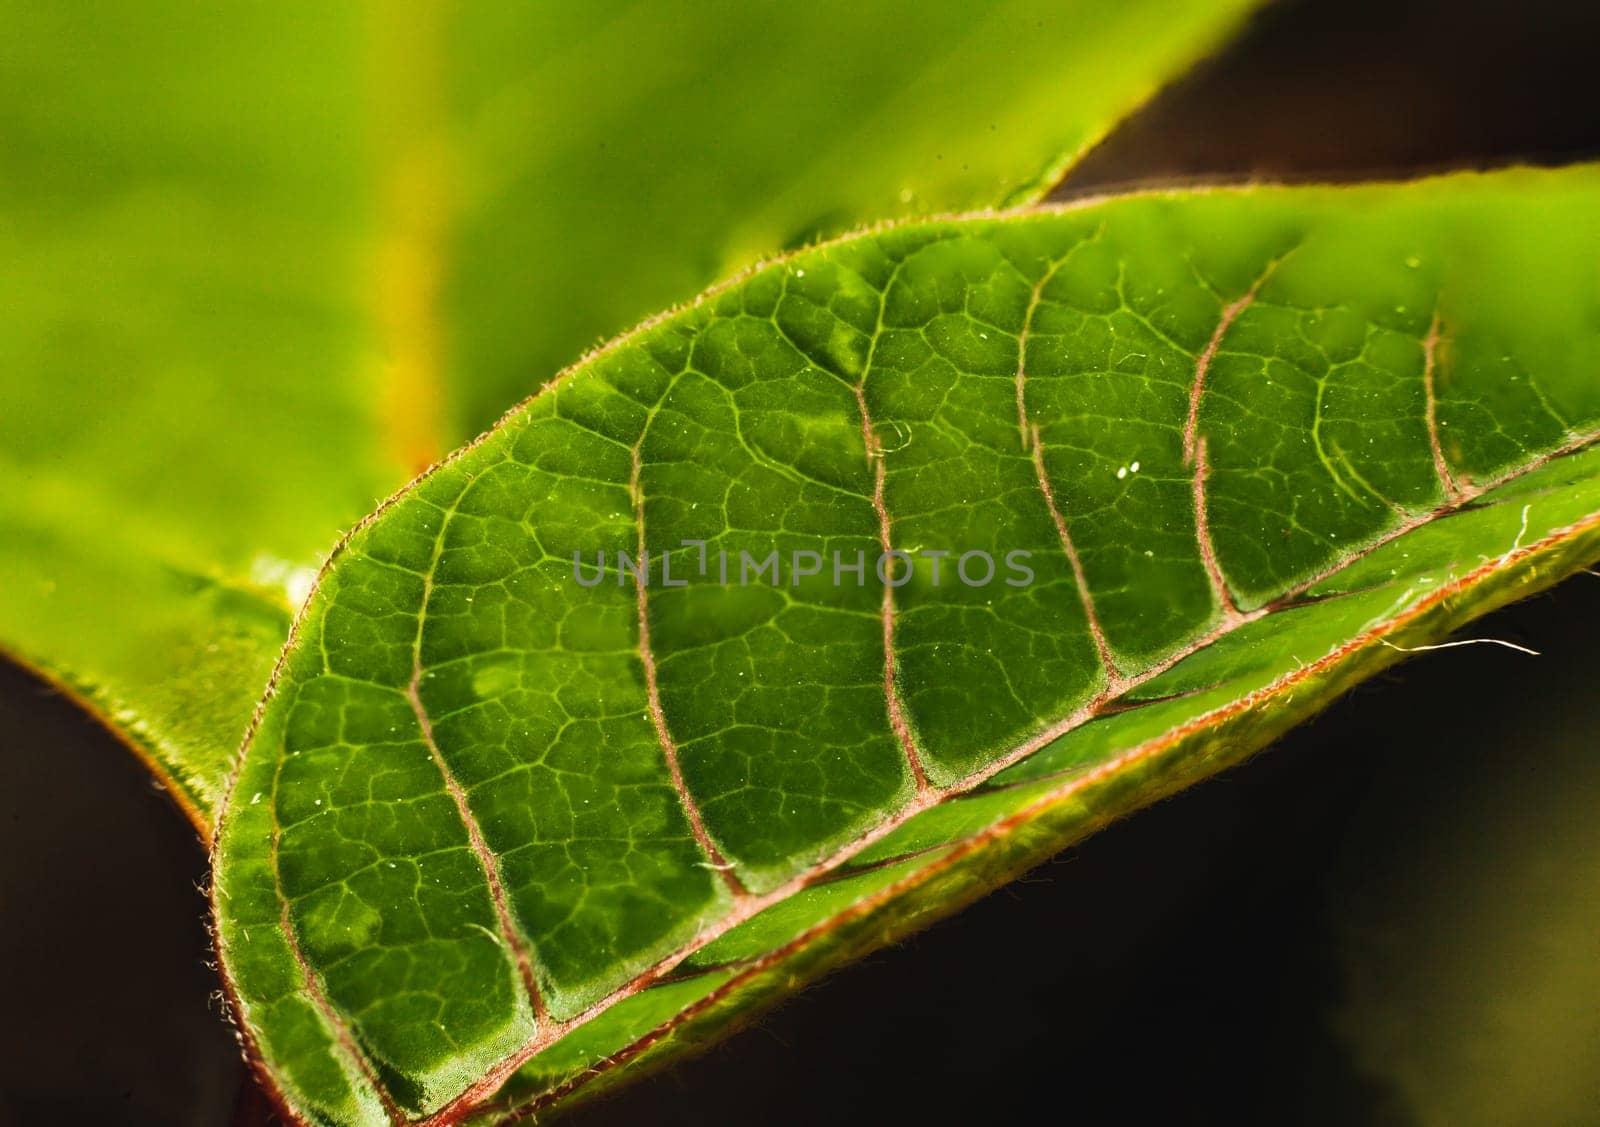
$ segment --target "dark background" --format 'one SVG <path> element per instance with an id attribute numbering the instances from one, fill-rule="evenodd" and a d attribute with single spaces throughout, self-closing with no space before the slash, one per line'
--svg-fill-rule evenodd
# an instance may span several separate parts
<path id="1" fill-rule="evenodd" d="M 1600 1122 L 1600 1047 L 1591 1024 L 1555 1032 L 1537 1060 L 1513 1037 L 1462 1066 L 1416 1065 L 1399 1045 L 1448 1056 L 1481 997 L 1505 988 L 1495 968 L 1572 958 L 1580 968 L 1600 965 L 1600 944 L 1551 951 L 1600 895 L 1600 855 L 1538 852 L 1546 837 L 1580 840 L 1585 809 L 1600 809 L 1595 763 L 1600 714 L 1591 642 L 1600 623 L 1600 579 L 1579 575 L 1558 590 L 1485 619 L 1471 632 L 1539 648 L 1537 659 L 1488 645 L 1430 653 L 1367 685 L 1251 763 L 1122 822 L 949 921 L 830 978 L 709 1053 L 573 1115 L 573 1124 L 856 1124 L 890 1117 L 938 1123 L 1019 1118 L 1402 1124 L 1451 1119 L 1396 1076 L 1473 1077 L 1499 1091 L 1589 1084 L 1594 1091 L 1476 1105 L 1481 1122 Z M 0 815 L 0 1124 L 227 1124 L 241 1085 L 237 1050 L 215 1004 L 204 924 L 205 859 L 188 826 L 124 749 L 66 701 L 23 672 L 0 664 L 0 729 L 7 743 Z M 1585 3 L 1290 0 L 1266 9 L 1233 46 L 1158 97 L 1078 167 L 1057 198 L 1138 184 L 1201 180 L 1362 178 L 1516 162 L 1559 163 L 1600 156 L 1600 6 Z M 1514 906 L 1442 931 L 1431 896 Z M 1533 885 L 1481 858 L 1501 841 L 1536 852 Z M 1600 1010 L 1579 983 L 1578 1013 Z M 1470 968 L 1441 981 L 1439 966 Z"/>

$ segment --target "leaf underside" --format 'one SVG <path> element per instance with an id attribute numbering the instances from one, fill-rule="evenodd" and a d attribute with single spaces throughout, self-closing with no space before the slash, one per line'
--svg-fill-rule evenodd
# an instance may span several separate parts
<path id="1" fill-rule="evenodd" d="M 1347 189 L 1263 189 L 1133 196 L 1081 207 L 889 228 L 790 255 L 613 344 L 555 381 L 478 442 L 398 495 L 344 542 L 303 613 L 245 751 L 218 838 L 215 901 L 222 968 L 261 1067 L 292 1113 L 306 1122 L 499 1121 L 606 1085 L 703 1038 L 809 975 L 949 910 L 1117 815 L 1239 759 L 1364 675 L 1600 555 L 1600 173 L 1586 167 Z M 1032 583 L 968 585 L 954 571 L 961 553 L 1027 551 Z M 902 587 L 878 583 L 871 564 L 885 548 L 950 551 L 937 582 L 926 554 Z M 718 583 L 718 552 L 762 558 L 778 550 L 782 582 Z M 866 573 L 791 578 L 791 552 L 867 559 Z M 656 556 L 652 585 L 616 581 L 616 553 Z M 579 584 L 572 561 L 604 552 L 613 563 L 597 586 Z M 686 586 L 661 585 L 660 552 Z"/>
<path id="2" fill-rule="evenodd" d="M 206 835 L 238 744 L 311 575 L 341 533 L 414 473 L 478 432 L 549 373 L 593 343 L 762 255 L 873 219 L 989 205 L 1040 195 L 1067 161 L 1228 31 L 1254 0 L 1004 0 L 975 18 L 967 3 L 819 1 L 805 5 L 543 3 L 166 6 L 115 0 L 93 10 L 0 0 L 0 128 L 10 160 L 0 190 L 1 375 L 7 408 L 0 415 L 0 648 L 69 687 L 147 760 Z"/>

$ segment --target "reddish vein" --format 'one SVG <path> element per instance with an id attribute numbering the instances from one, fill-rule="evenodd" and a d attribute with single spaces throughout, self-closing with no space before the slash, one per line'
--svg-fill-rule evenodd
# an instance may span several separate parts
<path id="1" fill-rule="evenodd" d="M 1115 694 L 1124 690 L 1122 675 L 1117 668 L 1097 613 L 1080 558 L 1071 539 L 1066 522 L 1058 506 L 1046 470 L 1038 428 L 1035 424 L 1031 427 L 1032 441 L 1032 459 L 1039 487 L 1056 528 L 1062 547 L 1071 567 L 1094 643 L 1107 677 L 1107 690 Z"/>
<path id="2" fill-rule="evenodd" d="M 1044 463 L 1042 445 L 1038 426 L 1029 422 L 1026 400 L 1027 367 L 1026 362 L 1027 347 L 1035 314 L 1045 288 L 1064 263 L 1064 259 L 1050 267 L 1033 287 L 1018 338 L 1016 377 L 1016 406 L 1022 447 L 1025 452 L 1032 450 L 1032 460 L 1038 484 L 1072 570 L 1094 644 L 1107 677 L 1108 688 L 1120 692 L 1123 679 L 1117 668 L 1096 611 L 1084 570 L 1053 492 Z"/>
<path id="3" fill-rule="evenodd" d="M 444 759 L 436 743 L 429 718 L 420 698 L 418 675 L 414 675 L 405 693 L 416 716 L 425 742 L 466 829 L 471 847 L 485 873 L 502 936 L 515 956 L 520 976 L 538 1022 L 542 1024 L 549 1020 L 549 1013 L 533 971 L 529 955 L 514 925 L 499 868 L 498 856 L 488 847 L 480 826 L 468 803 L 465 793 Z"/>
<path id="4" fill-rule="evenodd" d="M 1440 319 L 1436 313 L 1423 343 L 1424 362 L 1423 367 L 1423 384 L 1425 396 L 1425 421 L 1434 467 L 1448 500 L 1457 501 L 1463 496 L 1463 489 L 1452 472 L 1444 456 L 1437 425 L 1436 374 L 1437 354 L 1440 337 Z"/>
<path id="5" fill-rule="evenodd" d="M 354 1062 L 381 1103 L 391 1123 L 402 1126 L 409 1119 L 399 1108 L 377 1075 L 373 1065 L 357 1043 L 344 1020 L 321 989 L 310 964 L 301 950 L 292 922 L 288 900 L 281 898 L 280 925 L 293 961 L 302 973 L 304 989 L 333 1031 L 342 1049 Z"/>
<path id="6" fill-rule="evenodd" d="M 290 902 L 283 887 L 280 863 L 281 826 L 278 815 L 278 791 L 283 765 L 283 756 L 281 750 L 275 766 L 269 802 L 272 825 L 269 852 L 275 891 L 280 905 L 279 924 L 292 960 L 301 973 L 304 990 L 331 1030 L 345 1054 L 354 1062 L 381 1103 L 391 1123 L 398 1125 L 407 1123 L 407 1117 L 394 1102 L 390 1093 L 380 1080 L 370 1059 L 356 1039 L 347 1021 L 326 995 L 312 965 L 301 949 L 291 913 Z"/>
<path id="7" fill-rule="evenodd" d="M 721 877 L 736 898 L 747 897 L 748 892 L 733 865 L 720 850 L 707 831 L 702 814 L 685 781 L 676 744 L 670 732 L 660 700 L 657 669 L 650 637 L 647 588 L 646 580 L 635 579 L 638 626 L 638 648 L 645 675 L 649 713 L 677 795 L 690 824 L 693 836 L 711 866 Z M 632 450 L 629 489 L 634 504 L 637 530 L 637 552 L 644 571 L 648 572 L 643 493 L 640 485 L 642 436 Z"/>
<path id="8" fill-rule="evenodd" d="M 883 686 L 890 723 L 906 759 L 918 793 L 928 793 L 930 786 L 898 688 L 898 673 L 893 642 L 896 610 L 892 587 L 885 581 L 880 610 L 884 659 Z M 892 550 L 891 519 L 885 504 L 885 485 L 886 469 L 883 449 L 876 435 L 865 395 L 865 370 L 862 378 L 853 388 L 858 406 L 866 455 L 875 472 L 872 504 L 877 517 L 881 551 L 887 553 Z"/>
<path id="9" fill-rule="evenodd" d="M 1019 432 L 1022 447 L 1025 452 L 1029 449 L 1030 434 L 1037 441 L 1037 428 L 1029 428 L 1025 403 L 1025 388 L 1027 380 L 1026 354 L 1034 317 L 1042 298 L 1043 291 L 1064 263 L 1065 259 L 1051 266 L 1033 287 L 1018 338 L 1015 390 Z"/>
<path id="10" fill-rule="evenodd" d="M 1202 435 L 1197 443 L 1192 480 L 1192 492 L 1197 544 L 1214 596 L 1222 610 L 1225 621 L 1234 621 L 1240 619 L 1240 613 L 1222 573 L 1210 531 L 1206 487 L 1209 470 L 1206 439 Z"/>
<path id="11" fill-rule="evenodd" d="M 421 698 L 420 685 L 422 675 L 421 644 L 424 623 L 433 587 L 433 575 L 444 533 L 441 529 L 433 560 L 425 575 L 418 629 L 413 649 L 413 671 L 405 694 L 417 720 L 423 740 L 465 827 L 471 848 L 484 872 L 502 937 L 512 952 L 538 1025 L 542 1027 L 550 1021 L 548 1009 L 537 981 L 526 945 L 514 923 L 497 856 L 488 846 L 480 825 L 468 802 L 467 796 L 438 746 L 430 717 Z"/>
<path id="12" fill-rule="evenodd" d="M 1226 334 L 1235 321 L 1255 300 L 1260 290 L 1281 263 L 1284 255 L 1270 261 L 1244 295 L 1224 307 L 1211 337 L 1196 361 L 1183 437 L 1184 464 L 1192 467 L 1192 491 L 1196 534 L 1200 555 L 1225 622 L 1239 620 L 1240 613 L 1223 576 L 1210 533 L 1206 486 L 1209 469 L 1207 461 L 1205 437 L 1198 430 L 1199 412 L 1209 368 Z"/>
<path id="13" fill-rule="evenodd" d="M 1214 331 L 1206 346 L 1197 358 L 1190 393 L 1188 411 L 1183 435 L 1184 465 L 1193 464 L 1196 460 L 1198 441 L 1198 419 L 1207 373 L 1224 337 L 1237 318 L 1253 303 L 1259 291 L 1282 260 L 1281 256 L 1271 262 L 1243 296 L 1223 308 Z"/>

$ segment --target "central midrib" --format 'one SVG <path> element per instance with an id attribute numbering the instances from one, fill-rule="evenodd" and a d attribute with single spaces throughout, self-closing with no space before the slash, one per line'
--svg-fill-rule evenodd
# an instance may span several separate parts
<path id="1" fill-rule="evenodd" d="M 380 220 L 373 251 L 372 308 L 383 366 L 376 403 L 382 450 L 408 475 L 417 475 L 440 460 L 455 443 L 447 435 L 444 373 L 446 340 L 441 295 L 452 233 L 455 185 L 450 182 L 455 159 L 444 109 L 446 104 L 441 53 L 449 35 L 440 0 L 420 0 L 393 12 L 380 2 L 369 5 L 368 19 L 373 28 L 375 130 L 381 155 L 377 207 Z"/>

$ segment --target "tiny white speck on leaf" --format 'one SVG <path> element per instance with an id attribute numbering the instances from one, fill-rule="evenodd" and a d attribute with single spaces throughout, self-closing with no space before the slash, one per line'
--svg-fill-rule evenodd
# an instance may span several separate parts
<path id="1" fill-rule="evenodd" d="M 251 804 L 254 805 L 258 804 L 263 796 L 262 792 L 256 792 L 251 799 Z"/>
<path id="2" fill-rule="evenodd" d="M 1119 468 L 1116 475 L 1119 480 L 1125 479 L 1129 472 L 1128 467 L 1124 466 L 1124 467 Z"/>

